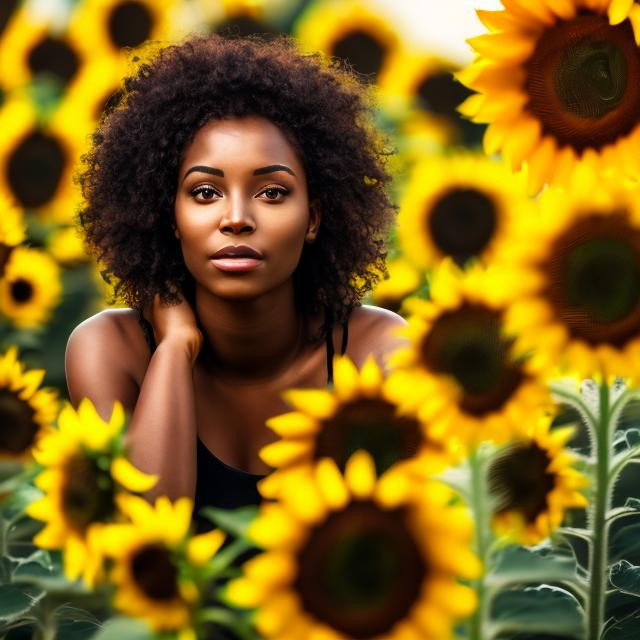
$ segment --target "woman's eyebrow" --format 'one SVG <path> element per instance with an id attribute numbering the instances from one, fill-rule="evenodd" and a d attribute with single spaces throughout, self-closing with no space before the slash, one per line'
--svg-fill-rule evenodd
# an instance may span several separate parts
<path id="1" fill-rule="evenodd" d="M 196 171 L 218 176 L 220 177 L 224 177 L 224 172 L 220 169 L 213 167 L 206 166 L 202 165 L 198 165 L 190 168 L 184 175 L 183 180 L 191 173 Z"/>
<path id="2" fill-rule="evenodd" d="M 290 174 L 295 177 L 296 175 L 290 167 L 283 165 L 279 164 L 271 165 L 256 169 L 253 173 L 254 176 L 280 171 L 284 171 Z"/>

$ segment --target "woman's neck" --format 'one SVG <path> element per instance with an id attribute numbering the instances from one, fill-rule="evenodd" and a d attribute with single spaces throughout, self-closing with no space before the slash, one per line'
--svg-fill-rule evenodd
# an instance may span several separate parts
<path id="1" fill-rule="evenodd" d="M 206 368 L 216 373 L 217 377 L 235 381 L 270 378 L 287 368 L 299 353 L 306 340 L 307 331 L 300 313 L 295 305 L 292 282 L 257 299 L 247 300 L 227 300 L 216 297 L 196 286 L 195 299 L 196 314 L 205 340 L 200 359 Z"/>

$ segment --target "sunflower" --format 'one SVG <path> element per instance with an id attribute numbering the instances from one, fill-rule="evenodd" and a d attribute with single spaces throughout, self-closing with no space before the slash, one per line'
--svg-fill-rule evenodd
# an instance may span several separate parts
<path id="1" fill-rule="evenodd" d="M 296 410 L 267 420 L 267 426 L 282 438 L 264 447 L 259 455 L 268 465 L 278 468 L 259 483 L 259 489 L 264 497 L 275 497 L 292 476 L 309 473 L 312 463 L 323 458 L 331 458 L 342 471 L 348 459 L 355 450 L 362 449 L 368 451 L 373 458 L 378 475 L 386 471 L 426 474 L 442 471 L 454 452 L 448 452 L 443 444 L 437 443 L 430 438 L 428 425 L 421 422 L 409 411 L 401 413 L 398 409 L 398 399 L 389 391 L 394 387 L 391 373 L 387 380 L 371 355 L 359 371 L 347 356 L 336 356 L 334 360 L 334 387 L 332 391 L 320 389 L 289 390 L 282 396 Z"/>
<path id="2" fill-rule="evenodd" d="M 348 461 L 343 475 L 332 460 L 324 459 L 314 466 L 312 475 L 285 486 L 279 502 L 262 504 L 258 518 L 250 525 L 248 535 L 266 551 L 245 563 L 243 576 L 228 584 L 227 598 L 238 606 L 258 608 L 254 622 L 262 637 L 298 640 L 311 637 L 344 640 L 348 638 L 399 638 L 444 640 L 451 637 L 452 622 L 457 618 L 469 615 L 475 607 L 475 598 L 470 588 L 459 583 L 458 578 L 472 579 L 480 574 L 479 562 L 469 547 L 472 525 L 465 508 L 459 504 L 452 506 L 453 492 L 432 480 L 416 489 L 411 483 L 398 482 L 398 476 L 384 474 L 377 479 L 373 458 L 360 449 Z"/>
<path id="3" fill-rule="evenodd" d="M 75 77 L 82 65 L 84 58 L 88 53 L 85 48 L 79 50 L 67 37 L 64 33 L 60 33 L 51 19 L 42 19 L 38 14 L 25 4 L 12 16 L 0 41 L 0 84 L 9 90 L 27 85 L 35 79 L 43 77 L 53 78 L 63 88 Z"/>
<path id="4" fill-rule="evenodd" d="M 62 289 L 60 277 L 60 270 L 56 262 L 44 251 L 20 246 L 13 250 L 6 265 L 4 277 L 0 281 L 0 310 L 15 326 L 34 328 L 41 326 L 48 321 L 53 310 L 60 302 Z"/>
<path id="5" fill-rule="evenodd" d="M 87 120 L 84 116 L 76 120 L 62 117 L 65 113 L 54 114 L 48 124 L 40 122 L 34 105 L 21 94 L 15 94 L 0 107 L 0 129 L 4 133 L 0 138 L 0 190 L 9 194 L 23 208 L 36 211 L 44 217 L 48 215 L 58 222 L 72 221 L 78 199 L 78 189 L 73 185 L 72 178 L 81 154 L 87 146 L 85 124 Z"/>
<path id="6" fill-rule="evenodd" d="M 53 232 L 48 241 L 48 249 L 50 254 L 62 265 L 72 265 L 87 261 L 89 258 L 85 252 L 81 235 L 76 227 L 68 227 L 60 226 Z"/>
<path id="7" fill-rule="evenodd" d="M 392 53 L 399 45 L 399 36 L 390 26 L 388 17 L 376 12 L 360 0 L 326 0 L 322 2 L 313 3 L 300 17 L 294 26 L 294 33 L 303 48 L 311 52 L 321 51 L 330 56 L 339 58 L 348 62 L 356 72 L 371 80 L 375 80 L 384 70 Z"/>
<path id="8" fill-rule="evenodd" d="M 430 282 L 431 301 L 413 299 L 406 303 L 411 313 L 405 333 L 410 340 L 409 346 L 396 352 L 391 364 L 399 367 L 392 380 L 395 394 L 403 397 L 402 409 L 416 409 L 420 418 L 430 423 L 432 436 L 445 442 L 456 440 L 461 447 L 472 446 L 483 439 L 501 442 L 509 439 L 522 421 L 532 410 L 550 401 L 548 392 L 533 369 L 530 361 L 516 355 L 513 346 L 513 338 L 504 331 L 504 316 L 508 300 L 492 293 L 493 273 L 476 268 L 463 274 L 450 262 L 444 261 Z"/>
<path id="9" fill-rule="evenodd" d="M 189 498 L 180 498 L 173 504 L 165 497 L 157 498 L 154 507 L 141 498 L 129 495 L 119 499 L 121 509 L 130 519 L 132 523 L 109 525 L 103 531 L 103 546 L 106 554 L 115 561 L 110 580 L 115 586 L 114 606 L 130 616 L 146 619 L 154 631 L 176 632 L 178 640 L 197 640 L 193 625 L 193 612 L 200 599 L 202 585 L 198 583 L 197 570 L 206 564 L 224 543 L 225 535 L 218 529 L 196 536 L 189 535 L 193 505 Z"/>
<path id="10" fill-rule="evenodd" d="M 424 279 L 423 274 L 404 258 L 398 258 L 387 263 L 388 274 L 388 278 L 379 280 L 372 293 L 372 299 L 375 304 L 397 312 L 401 311 L 403 299 L 410 294 L 414 293 L 421 285 Z"/>
<path id="11" fill-rule="evenodd" d="M 577 458 L 565 445 L 576 431 L 571 427 L 551 429 L 552 416 L 546 415 L 528 420 L 529 432 L 505 447 L 491 462 L 488 469 L 489 489 L 495 500 L 493 523 L 496 534 L 507 536 L 524 545 L 534 545 L 550 535 L 552 531 L 561 525 L 566 509 L 587 507 L 588 501 L 579 490 L 587 485 L 587 478 L 572 467 Z"/>
<path id="12" fill-rule="evenodd" d="M 637 150 L 640 137 L 640 31 L 640 6 L 630 0 L 581 0 L 552 1 L 534 0 L 503 0 L 504 11 L 479 11 L 478 16 L 491 32 L 469 40 L 478 55 L 474 63 L 457 75 L 462 82 L 478 93 L 470 97 L 459 107 L 461 112 L 476 122 L 491 123 L 484 137 L 485 149 L 490 155 L 501 149 L 516 171 L 526 162 L 528 169 L 528 187 L 531 194 L 537 193 L 545 182 L 564 183 L 579 158 L 600 170 L 613 167 L 629 168 L 636 173 L 640 168 Z"/>
<path id="13" fill-rule="evenodd" d="M 31 517 L 46 522 L 46 527 L 33 538 L 36 545 L 48 549 L 64 549 L 64 573 L 72 580 L 81 575 L 88 585 L 93 585 L 102 575 L 103 555 L 101 549 L 101 533 L 105 523 L 120 519 L 118 507 L 120 497 L 128 491 L 141 492 L 149 490 L 156 483 L 156 478 L 142 473 L 131 465 L 124 455 L 122 439 L 125 417 L 122 405 L 116 401 L 108 423 L 102 420 L 89 400 L 84 398 L 76 411 L 68 404 L 60 412 L 57 430 L 52 430 L 42 437 L 33 451 L 34 460 L 46 468 L 35 480 L 35 484 L 45 492 L 45 496 L 28 507 L 27 512 Z"/>
<path id="14" fill-rule="evenodd" d="M 26 461 L 31 459 L 31 447 L 35 445 L 46 431 L 51 428 L 57 416 L 58 406 L 57 393 L 53 390 L 39 388 L 45 375 L 45 370 L 35 370 L 25 371 L 24 366 L 18 359 L 18 349 L 12 346 L 0 359 L 0 459 Z"/>
<path id="15" fill-rule="evenodd" d="M 531 352 L 547 375 L 555 375 L 558 371 L 582 377 L 599 376 L 636 376 L 640 341 L 640 210 L 638 190 L 600 180 L 597 189 L 593 188 L 595 177 L 585 166 L 576 171 L 569 190 L 547 190 L 541 199 L 541 217 L 534 221 L 519 220 L 518 238 L 514 241 L 509 262 L 510 279 L 500 285 L 518 293 L 506 319 L 508 330 L 518 334 L 518 349 Z"/>
<path id="16" fill-rule="evenodd" d="M 523 181 L 514 178 L 505 166 L 478 154 L 458 154 L 425 160 L 414 167 L 400 205 L 398 220 L 398 238 L 406 257 L 421 269 L 433 268 L 441 258 L 450 257 L 462 266 L 472 258 L 488 262 L 495 259 L 509 243 L 514 218 L 532 216 L 532 206 L 526 196 Z"/>
<path id="17" fill-rule="evenodd" d="M 26 233 L 22 210 L 16 206 L 8 196 L 0 192 L 0 279 L 4 273 L 5 266 L 9 258 L 12 249 L 23 242 L 26 237 Z"/>

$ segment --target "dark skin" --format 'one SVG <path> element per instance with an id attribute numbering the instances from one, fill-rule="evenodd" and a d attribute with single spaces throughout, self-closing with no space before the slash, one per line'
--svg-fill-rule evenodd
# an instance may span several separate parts
<path id="1" fill-rule="evenodd" d="M 145 314 L 153 328 L 158 349 L 151 354 L 133 309 L 111 309 L 100 312 L 79 325 L 70 336 L 66 357 L 67 382 L 72 403 L 76 406 L 84 396 L 90 398 L 102 418 L 109 418 L 114 400 L 120 400 L 131 417 L 127 433 L 133 464 L 161 479 L 148 496 L 194 497 L 196 480 L 196 436 L 226 464 L 260 475 L 271 470 L 258 458 L 260 449 L 278 437 L 265 426 L 267 418 L 290 410 L 280 396 L 288 388 L 326 387 L 326 351 L 324 342 L 312 340 L 325 319 L 321 317 L 302 318 L 294 303 L 293 275 L 305 243 L 315 241 L 322 223 L 321 213 L 308 196 L 305 170 L 294 146 L 275 124 L 258 116 L 213 121 L 200 129 L 185 152 L 179 172 L 175 206 L 174 232 L 181 244 L 184 260 L 196 283 L 194 309 L 185 300 L 167 307 L 157 298 Z M 360 367 L 371 353 L 383 367 L 390 353 L 402 343 L 396 331 L 406 323 L 401 317 L 383 309 L 361 305 L 350 314 L 348 356 Z M 257 252 L 258 258 L 236 257 L 211 258 L 215 253 L 227 247 L 249 247 Z M 334 328 L 333 343 L 338 353 L 342 328 Z"/>

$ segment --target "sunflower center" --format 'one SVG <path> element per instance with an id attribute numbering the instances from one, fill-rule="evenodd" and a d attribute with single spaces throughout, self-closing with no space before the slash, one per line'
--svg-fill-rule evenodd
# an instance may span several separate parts
<path id="1" fill-rule="evenodd" d="M 342 511 L 331 513 L 325 522 L 312 531 L 305 545 L 299 553 L 299 571 L 295 586 L 302 599 L 304 610 L 350 638 L 368 638 L 387 633 L 397 622 L 405 617 L 420 595 L 420 589 L 429 569 L 413 537 L 406 527 L 407 513 L 401 509 L 384 511 L 370 502 L 354 502 Z"/>
<path id="2" fill-rule="evenodd" d="M 629 20 L 612 27 L 605 16 L 582 13 L 570 20 L 561 22 L 544 32 L 538 41 L 534 53 L 526 64 L 527 78 L 526 89 L 530 99 L 528 107 L 541 121 L 546 133 L 553 135 L 562 146 L 570 145 L 580 152 L 588 147 L 599 148 L 630 132 L 637 122 L 640 105 L 640 56 Z"/>
<path id="3" fill-rule="evenodd" d="M 17 201 L 25 208 L 37 208 L 49 202 L 54 195 L 62 176 L 66 161 L 65 154 L 59 142 L 54 138 L 37 131 L 33 131 L 24 138 L 10 154 L 8 160 L 7 176 L 10 187 Z"/>
<path id="4" fill-rule="evenodd" d="M 353 66 L 354 70 L 360 74 L 364 75 L 369 81 L 374 82 L 382 67 L 386 54 L 386 47 L 369 33 L 362 30 L 355 30 L 348 33 L 339 39 L 334 44 L 332 54 L 346 61 Z"/>
<path id="5" fill-rule="evenodd" d="M 178 570 L 171 557 L 169 550 L 159 545 L 150 545 L 142 548 L 131 558 L 131 571 L 133 579 L 142 592 L 150 599 L 164 601 L 172 600 L 179 595 L 178 584 Z"/>
<path id="6" fill-rule="evenodd" d="M 428 225 L 428 232 L 436 245 L 443 254 L 450 256 L 459 264 L 464 264 L 469 258 L 479 255 L 487 246 L 494 234 L 497 223 L 497 215 L 495 203 L 488 195 L 474 189 L 455 188 L 442 195 L 433 206 L 431 212 L 427 217 Z"/>
<path id="7" fill-rule="evenodd" d="M 18 5 L 20 0 L 5 0 L 0 3 L 0 35 L 3 32 L 12 15 L 15 11 Z"/>
<path id="8" fill-rule="evenodd" d="M 437 319 L 421 345 L 422 361 L 427 368 L 434 372 L 451 376 L 462 389 L 461 408 L 469 413 L 479 415 L 500 409 L 520 385 L 524 376 L 517 364 L 509 359 L 510 342 L 501 335 L 501 322 L 499 313 L 481 306 L 466 305 L 459 309 L 445 313 Z"/>
<path id="9" fill-rule="evenodd" d="M 153 25 L 153 18 L 148 8 L 141 2 L 130 0 L 118 4 L 112 11 L 109 17 L 108 24 L 108 30 L 109 36 L 114 46 L 120 49 L 126 47 L 137 47 L 150 37 Z"/>
<path id="10" fill-rule="evenodd" d="M 33 296 L 34 291 L 32 283 L 25 279 L 20 278 L 10 283 L 11 298 L 18 304 L 24 304 L 30 301 Z"/>
<path id="11" fill-rule="evenodd" d="M 77 74 L 79 66 L 78 56 L 72 48 L 64 41 L 47 36 L 36 45 L 31 51 L 28 58 L 28 65 L 34 75 L 43 73 L 50 74 L 61 80 L 64 86 Z"/>
<path id="12" fill-rule="evenodd" d="M 373 399 L 361 399 L 341 405 L 333 417 L 325 421 L 323 429 L 318 436 L 316 448 L 316 458 L 331 457 L 343 471 L 347 461 L 356 450 L 364 449 L 370 453 L 375 462 L 377 474 L 381 474 L 397 462 L 415 455 L 420 443 L 421 435 L 419 423 L 411 418 L 397 415 L 395 406 L 383 400 Z"/>
<path id="13" fill-rule="evenodd" d="M 115 511 L 113 482 L 108 472 L 101 469 L 97 462 L 83 455 L 78 455 L 67 463 L 65 471 L 65 481 L 62 493 L 62 504 L 65 516 L 69 523 L 79 531 L 83 533 L 89 525 L 95 522 L 103 522 L 109 519 Z"/>
<path id="14" fill-rule="evenodd" d="M 640 233 L 631 228 L 623 212 L 605 216 L 594 215 L 573 226 L 555 242 L 550 251 L 551 258 L 543 267 L 549 278 L 548 295 L 557 313 L 570 329 L 572 334 L 591 343 L 606 342 L 622 345 L 640 330 Z"/>
<path id="15" fill-rule="evenodd" d="M 521 513 L 528 523 L 533 523 L 539 514 L 547 510 L 547 497 L 555 486 L 555 475 L 546 471 L 551 461 L 546 451 L 533 444 L 528 445 L 517 444 L 510 447 L 491 462 L 488 473 L 490 491 L 498 501 L 498 505 L 494 512 L 498 514 L 515 511 Z"/>
<path id="16" fill-rule="evenodd" d="M 0 391 L 0 449 L 15 454 L 21 454 L 29 449 L 34 443 L 39 427 L 35 420 L 35 411 L 26 401 L 19 399 L 18 395 L 3 387 Z"/>
<path id="17" fill-rule="evenodd" d="M 455 79 L 451 71 L 442 71 L 440 72 L 431 74 L 422 80 L 418 86 L 416 93 L 419 101 L 425 110 L 441 115 L 452 117 L 458 117 L 456 108 L 473 92 Z"/>

